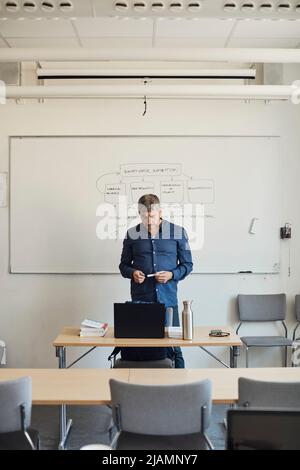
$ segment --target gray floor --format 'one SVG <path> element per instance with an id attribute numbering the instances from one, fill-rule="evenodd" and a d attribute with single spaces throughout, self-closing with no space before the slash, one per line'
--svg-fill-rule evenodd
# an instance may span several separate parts
<path id="1" fill-rule="evenodd" d="M 77 449 L 87 444 L 98 443 L 109 444 L 109 437 L 107 431 L 111 416 L 110 411 L 106 406 L 73 406 L 68 408 L 68 416 L 73 419 L 73 425 L 67 445 L 67 449 Z M 59 416 L 58 407 L 54 406 L 34 406 L 32 414 L 32 427 L 39 430 L 41 441 L 41 448 L 46 450 L 57 449 L 59 437 Z M 223 420 L 226 414 L 227 407 L 222 405 L 213 406 L 210 428 L 207 433 L 213 444 L 215 449 L 224 449 L 225 432 L 224 431 Z"/>

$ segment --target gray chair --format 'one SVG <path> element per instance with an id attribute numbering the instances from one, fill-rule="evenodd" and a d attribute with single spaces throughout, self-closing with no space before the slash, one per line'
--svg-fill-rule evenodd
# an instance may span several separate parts
<path id="1" fill-rule="evenodd" d="M 295 298 L 295 303 L 296 319 L 297 323 L 293 333 L 293 340 L 299 340 L 300 338 L 298 337 L 297 339 L 296 334 L 298 327 L 299 329 L 300 323 L 300 295 L 296 295 Z"/>
<path id="2" fill-rule="evenodd" d="M 211 410 L 211 380 L 205 380 L 181 385 L 142 385 L 126 383 L 111 379 L 110 384 L 113 416 L 118 432 L 112 444 L 117 450 L 142 449 L 146 450 L 157 449 L 213 449 L 211 444 L 205 433 L 209 425 Z"/>
<path id="3" fill-rule="evenodd" d="M 282 409 L 300 409 L 300 382 L 279 382 L 261 381 L 240 377 L 238 383 L 238 406 L 242 407 Z"/>
<path id="4" fill-rule="evenodd" d="M 0 449 L 7 450 L 35 450 L 39 448 L 39 439 L 37 431 L 33 430 L 29 428 L 31 419 L 32 395 L 32 381 L 30 377 L 23 377 L 18 379 L 9 381 L 0 381 Z"/>
<path id="5" fill-rule="evenodd" d="M 114 349 L 108 358 L 110 362 L 112 368 L 174 368 L 174 362 L 168 358 L 156 360 L 136 361 L 127 360 L 120 358 L 117 359 L 118 354 L 121 352 L 121 348 L 114 348 Z"/>
<path id="6" fill-rule="evenodd" d="M 116 360 L 113 367 L 116 368 L 173 368 L 174 366 L 172 361 L 168 358 L 159 360 L 151 361 L 129 361 L 120 359 L 116 359 Z"/>
<path id="7" fill-rule="evenodd" d="M 241 326 L 244 322 L 273 322 L 280 321 L 282 324 L 285 332 L 284 336 L 248 336 L 240 337 L 246 348 L 246 367 L 249 367 L 249 349 L 255 347 L 285 347 L 285 366 L 287 366 L 287 348 L 292 346 L 293 342 L 287 336 L 287 328 L 285 323 L 286 313 L 286 294 L 272 294 L 270 295 L 238 295 L 238 307 L 240 323 L 236 331 L 237 335 Z"/>

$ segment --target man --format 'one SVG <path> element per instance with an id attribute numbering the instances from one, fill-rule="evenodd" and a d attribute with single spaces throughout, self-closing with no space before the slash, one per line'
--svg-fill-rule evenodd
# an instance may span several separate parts
<path id="1" fill-rule="evenodd" d="M 183 228 L 162 219 L 162 213 L 159 198 L 153 194 L 146 194 L 139 199 L 138 204 L 139 213 L 142 223 L 128 230 L 124 242 L 119 268 L 123 277 L 131 279 L 131 296 L 133 301 L 159 302 L 173 308 L 173 326 L 179 326 L 178 302 L 177 297 L 177 283 L 182 280 L 192 271 L 193 263 L 186 232 Z M 163 359 L 167 356 L 175 360 L 175 367 L 184 369 L 184 360 L 180 348 L 122 348 L 122 358 L 129 360 L 148 360 Z M 152 277 L 147 277 L 148 274 L 156 274 Z"/>

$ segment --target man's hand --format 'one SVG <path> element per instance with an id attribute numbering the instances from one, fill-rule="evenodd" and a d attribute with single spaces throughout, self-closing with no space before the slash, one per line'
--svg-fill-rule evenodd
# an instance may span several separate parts
<path id="1" fill-rule="evenodd" d="M 136 270 L 133 272 L 133 276 L 134 282 L 135 282 L 139 284 L 143 283 L 145 279 L 145 276 L 143 272 L 138 270 Z"/>
<path id="2" fill-rule="evenodd" d="M 169 271 L 161 271 L 156 273 L 155 278 L 158 283 L 165 283 L 172 279 L 173 275 L 173 273 Z"/>

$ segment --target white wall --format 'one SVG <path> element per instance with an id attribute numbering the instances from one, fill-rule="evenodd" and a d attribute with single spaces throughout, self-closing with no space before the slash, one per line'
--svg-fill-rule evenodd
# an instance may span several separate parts
<path id="1" fill-rule="evenodd" d="M 220 325 L 237 325 L 235 298 L 238 293 L 268 293 L 287 292 L 289 308 L 288 316 L 289 331 L 294 324 L 293 303 L 294 295 L 300 291 L 300 212 L 299 208 L 300 142 L 300 107 L 289 103 L 253 103 L 218 101 L 191 101 L 161 100 L 149 101 L 147 115 L 142 118 L 143 100 L 58 101 L 43 103 L 28 102 L 24 104 L 9 103 L 0 107 L 0 172 L 8 170 L 9 156 L 8 135 L 125 134 L 185 134 L 278 135 L 282 136 L 282 170 L 281 174 L 282 190 L 281 223 L 290 222 L 293 226 L 293 238 L 291 244 L 291 277 L 288 276 L 288 242 L 282 243 L 281 256 L 282 269 L 280 275 L 192 275 L 179 286 L 180 305 L 184 298 L 194 299 L 194 313 L 197 324 Z M 8 274 L 9 240 L 8 236 L 9 208 L 0 208 L 0 337 L 8 343 L 8 367 L 56 367 L 55 353 L 51 343 L 64 325 L 77 325 L 84 316 L 91 314 L 112 323 L 112 301 L 123 301 L 129 299 L 129 282 L 118 275 L 14 275 Z M 213 366 L 217 365 L 197 349 L 185 349 L 186 362 L 188 367 Z M 94 352 L 80 364 L 90 367 L 105 366 L 110 349 Z M 278 364 L 279 355 L 273 351 L 264 353 L 264 361 L 258 359 L 257 353 L 253 354 L 253 364 Z M 70 352 L 69 359 L 75 357 L 79 350 Z M 227 351 L 220 351 L 223 359 L 228 357 Z M 244 364 L 243 356 L 240 365 Z"/>

